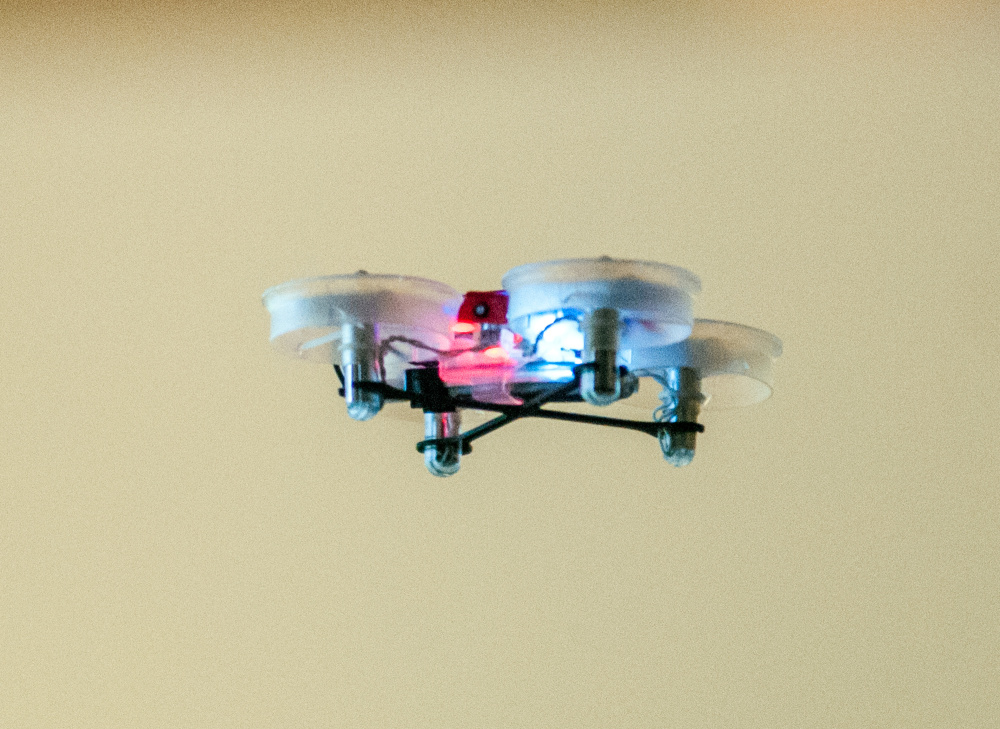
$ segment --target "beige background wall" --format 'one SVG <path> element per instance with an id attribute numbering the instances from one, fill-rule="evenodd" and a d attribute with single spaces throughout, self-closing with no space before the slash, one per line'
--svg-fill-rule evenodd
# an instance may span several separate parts
<path id="1" fill-rule="evenodd" d="M 442 4 L 102 7 L 3 4 L 0 19 L 0 725 L 14 727 L 985 727 L 1000 724 L 1000 530 L 997 457 L 1000 19 L 995 3 L 778 4 L 567 2 L 549 7 Z M 283 359 L 269 351 L 260 292 L 288 278 L 365 269 L 433 277 L 461 289 L 494 288 L 505 270 L 526 261 L 602 253 L 682 264 L 704 279 L 697 314 L 765 327 L 785 340 L 775 397 L 759 408 L 711 416 L 694 466 L 671 470 L 650 438 L 565 425 L 519 423 L 484 441 L 452 480 L 430 478 L 413 449 L 417 425 L 381 417 L 365 425 L 347 421 L 330 370 Z"/>

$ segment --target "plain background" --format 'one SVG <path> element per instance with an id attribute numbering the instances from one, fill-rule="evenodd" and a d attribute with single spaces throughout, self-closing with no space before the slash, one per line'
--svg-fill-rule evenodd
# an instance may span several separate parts
<path id="1" fill-rule="evenodd" d="M 0 21 L 0 725 L 12 727 L 983 727 L 1000 725 L 1000 523 L 997 456 L 1000 181 L 1000 16 L 994 3 L 429 3 L 280 4 L 2 5 Z M 386 417 L 361 425 L 346 419 L 331 370 L 282 358 L 270 351 L 260 293 L 286 279 L 359 269 L 426 276 L 462 289 L 494 289 L 506 269 L 530 261 L 605 254 L 684 265 L 703 278 L 697 313 L 772 330 L 785 341 L 774 398 L 757 408 L 713 414 L 692 467 L 670 469 L 651 438 L 562 424 L 518 423 L 481 442 L 455 479 L 432 479 L 413 448 L 419 426 Z"/>

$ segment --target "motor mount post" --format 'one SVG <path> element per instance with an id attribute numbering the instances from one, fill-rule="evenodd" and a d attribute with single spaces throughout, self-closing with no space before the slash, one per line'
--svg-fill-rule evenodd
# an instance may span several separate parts
<path id="1" fill-rule="evenodd" d="M 423 451 L 425 466 L 432 475 L 442 477 L 454 475 L 459 470 L 463 447 L 460 437 L 460 426 L 461 422 L 460 411 L 436 412 L 425 411 L 424 416 L 424 433 L 425 439 Z M 430 444 L 425 441 L 435 441 Z"/>
<path id="2" fill-rule="evenodd" d="M 678 367 L 665 370 L 660 397 L 663 403 L 654 414 L 654 419 L 668 423 L 697 423 L 701 408 L 706 399 L 701 390 L 701 379 L 697 371 L 688 367 Z M 665 460 L 677 467 L 685 466 L 691 463 L 695 454 L 697 431 L 693 429 L 689 430 L 679 430 L 672 428 L 664 428 L 659 431 L 658 437 Z"/>
<path id="3" fill-rule="evenodd" d="M 340 364 L 343 380 L 343 394 L 349 416 L 353 419 L 363 421 L 371 419 L 382 409 L 384 402 L 382 394 L 374 390 L 356 386 L 362 382 L 376 382 L 382 380 L 378 365 L 377 344 L 377 333 L 374 325 L 348 323 L 341 326 L 340 349 Z"/>
<path id="4" fill-rule="evenodd" d="M 584 363 L 588 366 L 580 373 L 580 395 L 588 403 L 599 406 L 610 405 L 622 396 L 622 385 L 617 360 L 621 326 L 620 316 L 617 310 L 610 308 L 599 308 L 587 314 L 581 323 L 584 336 Z"/>

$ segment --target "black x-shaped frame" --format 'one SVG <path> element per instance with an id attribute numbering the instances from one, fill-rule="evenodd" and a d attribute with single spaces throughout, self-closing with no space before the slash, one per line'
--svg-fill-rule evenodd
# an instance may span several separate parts
<path id="1" fill-rule="evenodd" d="M 704 432 L 704 425 L 694 422 L 642 421 L 541 409 L 547 403 L 558 401 L 579 401 L 580 375 L 589 365 L 580 365 L 574 368 L 574 380 L 564 383 L 556 383 L 526 398 L 522 404 L 514 405 L 483 402 L 452 393 L 440 377 L 437 362 L 426 362 L 406 371 L 404 389 L 395 388 L 384 383 L 372 381 L 353 382 L 355 389 L 380 393 L 385 402 L 409 402 L 412 408 L 434 413 L 454 412 L 458 409 L 473 409 L 500 413 L 496 417 L 455 437 L 423 440 L 417 443 L 416 448 L 421 454 L 428 446 L 443 447 L 458 445 L 463 455 L 472 452 L 471 442 L 508 424 L 522 418 L 531 417 L 628 429 L 658 437 L 661 432 L 677 433 Z M 342 385 L 344 381 L 342 369 L 337 365 L 333 366 Z M 627 374 L 626 368 L 622 367 L 622 377 Z M 343 386 L 338 393 L 343 397 Z"/>

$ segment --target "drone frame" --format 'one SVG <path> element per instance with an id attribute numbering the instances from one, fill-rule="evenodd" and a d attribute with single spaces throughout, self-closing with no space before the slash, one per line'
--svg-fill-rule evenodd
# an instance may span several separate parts
<path id="1" fill-rule="evenodd" d="M 413 277 L 362 272 L 291 281 L 268 289 L 262 299 L 271 316 L 271 341 L 277 349 L 299 358 L 333 364 L 349 417 L 360 422 L 376 417 L 386 403 L 404 403 L 423 411 L 424 439 L 415 444 L 431 474 L 445 477 L 459 472 L 461 456 L 470 453 L 474 441 L 518 419 L 535 418 L 626 429 L 657 437 L 665 461 L 676 467 L 692 463 L 698 434 L 706 429 L 698 422 L 702 406 L 725 407 L 753 404 L 769 397 L 773 383 L 772 364 L 781 352 L 781 342 L 771 334 L 741 324 L 693 318 L 693 297 L 701 288 L 696 275 L 662 263 L 601 258 L 529 263 L 506 272 L 501 290 L 460 292 L 441 283 Z M 650 420 L 612 417 L 545 406 L 560 403 L 583 403 L 601 407 L 635 397 L 634 403 L 653 410 Z M 491 420 L 462 431 L 462 410 L 493 413 Z M 658 403 L 652 403 L 650 387 L 638 387 L 642 377 L 659 384 Z"/>
<path id="2" fill-rule="evenodd" d="M 454 396 L 439 375 L 437 361 L 417 363 L 414 368 L 406 370 L 404 390 L 376 381 L 357 381 L 353 384 L 356 389 L 380 394 L 385 402 L 409 402 L 412 408 L 421 409 L 426 413 L 447 413 L 466 408 L 499 413 L 497 417 L 454 437 L 424 439 L 415 444 L 417 451 L 423 454 L 428 447 L 438 448 L 457 447 L 462 455 L 471 454 L 473 441 L 517 420 L 529 417 L 619 428 L 641 432 L 660 438 L 663 434 L 702 433 L 705 425 L 690 421 L 643 421 L 542 409 L 544 404 L 559 401 L 578 401 L 570 394 L 580 390 L 580 376 L 583 371 L 595 367 L 593 363 L 579 365 L 573 368 L 574 379 L 564 383 L 555 383 L 553 387 L 531 397 L 520 404 L 501 404 L 478 401 L 474 399 Z M 337 394 L 344 396 L 344 374 L 339 364 L 333 367 L 342 385 Z M 623 378 L 629 374 L 627 368 L 621 366 L 620 373 Z"/>

